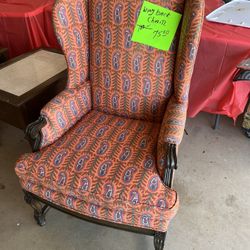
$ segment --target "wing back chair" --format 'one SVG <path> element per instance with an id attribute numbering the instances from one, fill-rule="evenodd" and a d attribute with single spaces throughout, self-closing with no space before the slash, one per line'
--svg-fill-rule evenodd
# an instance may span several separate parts
<path id="1" fill-rule="evenodd" d="M 170 50 L 166 52 L 130 41 L 143 0 L 58 0 L 55 5 L 53 15 L 55 31 L 64 53 L 68 67 L 68 83 L 66 89 L 47 104 L 41 111 L 41 117 L 27 128 L 27 134 L 33 146 L 34 152 L 21 156 L 15 168 L 25 195 L 25 201 L 34 208 L 34 217 L 39 225 L 45 225 L 45 216 L 50 206 L 84 219 L 114 227 L 154 236 L 155 249 L 163 249 L 165 238 L 169 223 L 178 210 L 178 197 L 176 191 L 172 188 L 174 172 L 177 167 L 176 151 L 182 139 L 185 125 L 189 88 L 200 37 L 203 18 L 204 0 L 152 0 L 152 2 L 183 14 L 182 23 Z"/>

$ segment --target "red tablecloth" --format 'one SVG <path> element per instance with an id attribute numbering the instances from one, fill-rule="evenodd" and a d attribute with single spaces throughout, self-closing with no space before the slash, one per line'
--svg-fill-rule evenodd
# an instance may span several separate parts
<path id="1" fill-rule="evenodd" d="M 236 71 L 236 66 L 244 59 L 250 56 L 250 29 L 220 24 L 205 21 L 202 36 L 190 92 L 190 102 L 188 114 L 192 118 L 202 111 L 218 114 L 223 114 L 236 119 L 239 114 L 243 112 L 250 90 L 250 86 L 249 82 L 232 82 Z M 55 0 L 0 0 L 0 46 L 9 48 L 10 53 L 10 57 L 13 57 L 36 48 L 43 47 L 58 47 L 51 20 L 51 10 Z M 221 0 L 206 0 L 206 15 L 222 4 Z"/>
<path id="2" fill-rule="evenodd" d="M 236 119 L 238 115 L 242 113 L 247 103 L 249 92 L 250 94 L 250 83 L 246 81 L 236 82 L 232 82 L 237 71 L 236 66 L 244 59 L 250 57 L 250 29 L 227 25 L 209 22 L 205 20 L 202 36 L 191 86 L 190 95 L 190 103 L 188 113 L 189 117 L 194 117 L 201 111 L 217 114 L 222 114 Z M 219 0 L 206 0 L 206 15 L 221 6 L 222 2 Z"/>
<path id="3" fill-rule="evenodd" d="M 0 0 L 0 46 L 9 48 L 9 56 L 12 57 L 22 54 L 36 48 L 42 47 L 46 47 L 59 48 L 54 34 L 53 26 L 51 21 L 51 17 L 52 7 L 54 3 L 54 0 Z"/>

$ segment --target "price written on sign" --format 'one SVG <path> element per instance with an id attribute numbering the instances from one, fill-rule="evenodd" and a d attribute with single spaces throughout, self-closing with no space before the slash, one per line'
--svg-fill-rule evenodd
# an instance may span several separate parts
<path id="1" fill-rule="evenodd" d="M 157 5 L 147 1 L 144 1 L 138 19 L 131 41 L 140 43 L 160 49 L 165 51 L 169 50 L 172 43 L 178 27 L 181 19 L 182 15 L 176 12 L 170 10 L 161 6 Z"/>

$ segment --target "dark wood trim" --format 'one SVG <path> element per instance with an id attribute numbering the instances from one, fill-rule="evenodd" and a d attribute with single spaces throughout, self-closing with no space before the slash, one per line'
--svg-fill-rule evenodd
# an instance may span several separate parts
<path id="1" fill-rule="evenodd" d="M 129 226 L 115 223 L 109 222 L 83 215 L 80 214 L 67 209 L 63 207 L 57 205 L 53 203 L 43 199 L 40 197 L 36 195 L 25 190 L 24 191 L 25 195 L 28 195 L 28 197 L 32 197 L 35 200 L 41 202 L 46 205 L 60 211 L 86 221 L 100 225 L 113 228 L 130 232 L 152 236 L 154 236 L 156 232 L 152 230 Z"/>
<path id="2" fill-rule="evenodd" d="M 167 232 L 157 232 L 152 230 L 129 226 L 115 223 L 109 222 L 83 215 L 77 213 L 55 204 L 49 201 L 45 200 L 38 196 L 34 194 L 24 190 L 24 193 L 35 200 L 41 202 L 47 206 L 52 207 L 63 212 L 74 216 L 75 217 L 82 219 L 86 221 L 101 225 L 118 229 L 136 233 L 147 235 L 154 236 L 155 238 L 154 244 L 157 245 L 156 249 L 163 249 L 166 233 Z M 168 153 L 167 154 L 167 161 L 165 178 L 164 183 L 171 188 L 173 184 L 174 172 L 177 168 L 177 163 L 176 144 L 167 144 Z M 32 135 L 32 132 L 34 138 L 38 137 L 40 140 L 39 134 L 40 130 L 39 128 L 46 122 L 42 116 L 39 120 L 29 126 L 27 130 L 28 134 Z M 37 151 L 38 149 L 34 147 L 34 150 Z"/>
<path id="3" fill-rule="evenodd" d="M 47 213 L 50 209 L 51 207 L 56 209 L 67 214 L 69 214 L 75 217 L 89 222 L 108 227 L 113 228 L 120 230 L 146 235 L 153 236 L 154 238 L 154 244 L 155 250 L 163 250 L 164 248 L 166 236 L 167 232 L 158 232 L 153 230 L 135 227 L 106 221 L 100 219 L 94 218 L 77 213 L 67 209 L 61 206 L 59 206 L 53 203 L 43 199 L 23 189 L 24 193 L 24 199 L 28 205 L 29 204 L 34 210 L 34 218 L 36 221 L 38 225 L 43 226 L 46 224 L 46 218 L 45 218 Z"/>
<path id="4" fill-rule="evenodd" d="M 156 250 L 163 250 L 164 248 L 166 236 L 167 233 L 157 232 L 155 232 L 154 239 L 154 246 Z"/>
<path id="5" fill-rule="evenodd" d="M 166 153 L 167 151 L 166 160 L 166 167 L 164 176 L 164 180 L 163 181 L 165 185 L 171 188 L 173 187 L 174 177 L 174 173 L 176 169 L 177 171 L 178 166 L 176 165 L 178 164 L 177 157 L 177 145 L 175 144 L 168 144 L 167 142 L 166 147 Z"/>
<path id="6" fill-rule="evenodd" d="M 28 125 L 25 132 L 25 137 L 29 142 L 32 148 L 33 152 L 35 152 L 39 150 L 40 149 L 43 135 L 42 134 L 42 129 L 46 124 L 47 123 L 45 118 L 41 116 L 38 120 Z"/>
<path id="7" fill-rule="evenodd" d="M 34 211 L 34 217 L 39 226 L 44 226 L 46 222 L 45 216 L 48 211 L 50 207 L 54 208 L 65 213 L 86 221 L 100 225 L 139 234 L 148 235 L 154 237 L 154 244 L 155 250 L 163 250 L 164 248 L 166 236 L 167 232 L 158 232 L 153 230 L 136 227 L 105 221 L 97 218 L 93 218 L 73 211 L 60 206 L 53 203 L 25 190 L 23 190 L 25 194 L 25 201 L 33 207 Z M 177 168 L 177 154 L 176 149 L 177 145 L 173 144 L 167 144 L 167 160 L 165 174 L 164 183 L 168 186 L 172 188 L 173 184 L 174 176 L 174 172 Z M 41 117 L 41 120 L 34 123 L 29 126 L 27 130 L 30 130 L 29 133 L 30 134 L 34 133 L 34 139 L 38 136 L 38 140 L 37 145 L 39 145 L 39 141 L 41 138 L 39 134 L 40 132 L 40 127 L 43 125 L 44 121 Z M 36 151 L 38 147 L 34 146 L 34 148 Z"/>

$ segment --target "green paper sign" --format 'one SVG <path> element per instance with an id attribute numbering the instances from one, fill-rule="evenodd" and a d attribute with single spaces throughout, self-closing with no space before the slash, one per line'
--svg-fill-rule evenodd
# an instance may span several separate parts
<path id="1" fill-rule="evenodd" d="M 132 41 L 140 43 L 166 51 L 169 50 L 180 22 L 182 15 L 178 13 L 165 8 L 147 1 L 144 1 L 140 13 L 134 32 L 132 37 Z"/>

